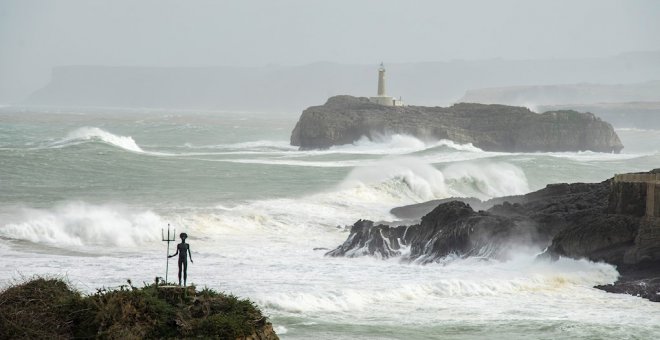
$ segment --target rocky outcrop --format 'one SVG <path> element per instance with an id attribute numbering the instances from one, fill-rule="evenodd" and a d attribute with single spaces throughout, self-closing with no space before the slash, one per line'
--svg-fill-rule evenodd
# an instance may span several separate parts
<path id="1" fill-rule="evenodd" d="M 601 285 L 595 287 L 608 292 L 615 293 L 627 294 L 645 298 L 655 302 L 660 302 L 660 266 L 655 263 L 650 263 L 644 265 L 619 269 L 620 275 L 619 279 L 614 284 Z"/>
<path id="2" fill-rule="evenodd" d="M 610 124 L 601 120 L 592 114 L 567 110 L 546 112 L 542 114 L 535 113 L 523 107 L 461 103 L 446 108 L 413 106 L 397 107 L 384 106 L 372 103 L 366 98 L 343 96 L 331 97 L 324 105 L 310 107 L 303 112 L 291 135 L 291 144 L 306 149 L 326 148 L 336 145 L 350 144 L 365 136 L 371 138 L 395 133 L 412 135 L 424 140 L 435 140 L 446 139 L 461 143 L 470 143 L 484 150 L 491 151 L 520 152 L 551 151 L 575 151 L 588 150 L 600 152 L 618 152 L 624 147 Z"/>
<path id="3" fill-rule="evenodd" d="M 620 281 L 608 287 L 608 291 L 634 291 L 644 296 L 660 293 L 660 218 L 645 216 L 646 191 L 643 184 L 618 182 L 611 179 L 600 183 L 552 184 L 541 190 L 524 195 L 499 198 L 492 202 L 480 202 L 481 205 L 493 205 L 488 210 L 475 212 L 467 203 L 459 201 L 443 202 L 421 218 L 420 223 L 407 226 L 374 225 L 373 222 L 361 220 L 353 226 L 346 242 L 326 254 L 330 256 L 351 256 L 374 255 L 382 257 L 402 256 L 403 260 L 425 263 L 437 261 L 452 253 L 461 256 L 484 256 L 494 258 L 506 258 L 508 250 L 517 245 L 535 246 L 546 250 L 540 257 L 555 258 L 561 256 L 602 261 L 616 265 L 622 275 Z M 409 218 L 426 206 L 415 206 L 402 210 Z M 655 268 L 658 270 L 641 272 L 639 268 Z M 655 273 L 650 277 L 642 273 Z M 409 248 L 408 252 L 401 252 L 405 248 Z"/>
<path id="4" fill-rule="evenodd" d="M 582 183 L 549 185 L 543 189 L 529 194 L 496 199 L 505 201 L 494 204 L 489 210 L 476 212 L 466 203 L 475 199 L 444 202 L 422 217 L 419 224 L 394 227 L 383 225 L 374 226 L 373 222 L 361 220 L 354 225 L 346 242 L 327 254 L 333 256 L 349 256 L 374 255 L 385 257 L 397 256 L 401 247 L 411 247 L 405 259 L 413 261 L 431 262 L 453 252 L 465 256 L 486 256 L 500 258 L 506 257 L 508 249 L 516 245 L 536 246 L 542 248 L 547 247 L 558 233 L 570 226 L 582 223 L 586 225 L 592 222 L 601 223 L 611 223 L 613 219 L 628 221 L 627 217 L 604 214 L 607 204 L 610 181 L 600 183 L 588 184 Z M 592 221 L 587 218 L 598 215 L 603 221 Z M 412 209 L 403 211 L 411 214 L 417 206 Z M 489 201 L 480 203 L 487 206 Z M 630 242 L 629 238 L 621 242 Z M 617 253 L 622 260 L 623 255 Z"/>
<path id="5" fill-rule="evenodd" d="M 391 227 L 386 225 L 375 225 L 370 221 L 360 220 L 351 227 L 351 234 L 345 243 L 326 254 L 330 256 L 342 256 L 353 257 L 365 255 L 373 255 L 383 258 L 387 258 L 401 255 L 401 248 L 409 247 L 409 251 L 405 258 L 409 260 L 424 263 L 435 261 L 455 252 L 465 256 L 476 256 L 502 258 L 507 256 L 506 251 L 515 244 L 535 244 L 540 242 L 537 232 L 528 226 L 526 221 L 513 219 L 484 212 L 476 212 L 466 203 L 454 201 L 439 206 L 423 218 L 419 225 Z"/>

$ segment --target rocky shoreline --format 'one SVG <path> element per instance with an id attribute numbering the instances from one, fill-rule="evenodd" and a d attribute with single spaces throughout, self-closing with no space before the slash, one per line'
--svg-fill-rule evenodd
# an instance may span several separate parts
<path id="1" fill-rule="evenodd" d="M 364 137 L 373 139 L 383 135 L 404 134 L 414 136 L 422 140 L 436 140 L 447 139 L 461 144 L 471 143 L 477 147 L 487 151 L 520 152 L 552 152 L 573 151 L 620 152 L 623 146 L 612 126 L 591 113 L 583 113 L 570 110 L 549 111 L 541 114 L 535 113 L 524 107 L 465 103 L 459 103 L 447 108 L 439 107 L 405 106 L 401 107 L 385 106 L 372 103 L 366 98 L 343 95 L 329 98 L 324 105 L 310 107 L 304 110 L 291 135 L 291 145 L 298 146 L 302 149 L 322 149 L 337 145 L 350 144 Z"/>
<path id="2" fill-rule="evenodd" d="M 509 255 L 509 250 L 518 246 L 531 246 L 547 250 L 538 257 L 553 259 L 560 257 L 580 258 L 609 263 L 617 267 L 621 277 L 615 284 L 596 287 L 611 292 L 632 294 L 660 302 L 660 217 L 649 217 L 647 211 L 647 183 L 622 182 L 613 178 L 599 183 L 552 184 L 543 189 L 524 195 L 499 198 L 484 202 L 471 198 L 436 201 L 393 209 L 394 215 L 410 220 L 421 217 L 418 223 L 398 226 L 379 224 L 366 220 L 359 220 L 352 226 L 347 241 L 325 255 L 353 257 L 369 255 L 384 258 L 401 256 L 402 260 L 419 263 L 432 263 L 452 253 L 462 256 L 479 256 L 505 260 Z M 471 205 L 475 203 L 482 210 L 475 211 Z M 660 174 L 659 168 L 646 174 Z M 409 249 L 404 257 L 401 250 L 405 247 Z"/>

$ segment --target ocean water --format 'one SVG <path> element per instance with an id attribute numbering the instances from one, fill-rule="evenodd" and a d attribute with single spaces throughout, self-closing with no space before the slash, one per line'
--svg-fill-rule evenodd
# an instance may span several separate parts
<path id="1" fill-rule="evenodd" d="M 619 173 L 660 168 L 660 131 L 623 129 L 617 131 L 626 146 L 622 154 L 586 153 L 495 153 L 448 141 L 422 141 L 406 135 L 384 136 L 322 151 L 299 151 L 288 144 L 289 135 L 299 115 L 295 113 L 268 114 L 243 112 L 175 112 L 159 110 L 64 110 L 6 107 L 0 109 L 0 257 L 0 287 L 36 274 L 59 275 L 87 293 L 99 287 L 152 281 L 157 276 L 165 276 L 166 243 L 161 241 L 161 230 L 168 226 L 188 233 L 194 263 L 189 265 L 189 282 L 253 299 L 269 316 L 282 339 L 610 339 L 660 339 L 660 305 L 634 296 L 609 294 L 591 287 L 616 281 L 617 269 L 604 263 L 565 259 L 553 263 L 533 260 L 539 250 L 519 246 L 507 262 L 450 256 L 438 263 L 422 265 L 372 258 L 326 258 L 322 254 L 343 242 L 348 234 L 345 227 L 360 218 L 387 221 L 395 219 L 388 211 L 397 206 L 453 196 L 473 196 L 485 199 L 534 191 L 554 182 L 599 182 Z M 170 262 L 169 279 L 176 278 L 175 261 Z"/>

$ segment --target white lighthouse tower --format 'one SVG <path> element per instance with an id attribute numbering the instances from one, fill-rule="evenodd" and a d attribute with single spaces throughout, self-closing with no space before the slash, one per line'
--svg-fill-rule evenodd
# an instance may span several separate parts
<path id="1" fill-rule="evenodd" d="M 386 71 L 384 66 L 382 61 L 378 70 L 378 87 L 377 96 L 373 97 L 370 97 L 370 101 L 377 104 L 387 106 L 402 106 L 404 105 L 402 100 L 386 95 L 386 88 L 385 81 L 386 77 L 385 73 Z"/>

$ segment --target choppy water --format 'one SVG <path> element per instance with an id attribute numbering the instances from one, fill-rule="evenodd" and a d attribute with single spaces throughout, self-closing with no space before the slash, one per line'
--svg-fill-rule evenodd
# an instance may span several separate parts
<path id="1" fill-rule="evenodd" d="M 617 130 L 626 147 L 620 155 L 587 152 L 573 153 L 494 153 L 447 141 L 424 142 L 402 134 L 321 151 L 298 151 L 287 143 L 298 114 L 203 113 L 126 110 L 70 112 L 39 109 L 1 108 L 0 113 L 0 256 L 5 259 L 0 267 L 0 285 L 38 273 L 63 275 L 85 292 L 99 287 L 123 284 L 127 280 L 151 282 L 155 276 L 164 276 L 165 248 L 160 232 L 168 224 L 189 234 L 194 263 L 189 266 L 189 281 L 252 298 L 266 311 L 283 339 L 320 339 L 607 338 L 660 338 L 660 305 L 632 296 L 608 294 L 591 287 L 615 281 L 618 274 L 613 266 L 566 259 L 551 264 L 532 260 L 537 249 L 512 249 L 513 260 L 504 262 L 448 258 L 442 263 L 422 266 L 401 263 L 397 260 L 325 258 L 320 248 L 334 248 L 348 236 L 343 227 L 360 218 L 392 220 L 389 209 L 396 206 L 451 196 L 491 197 L 525 193 L 555 182 L 601 181 L 617 173 L 660 168 L 660 130 Z"/>

